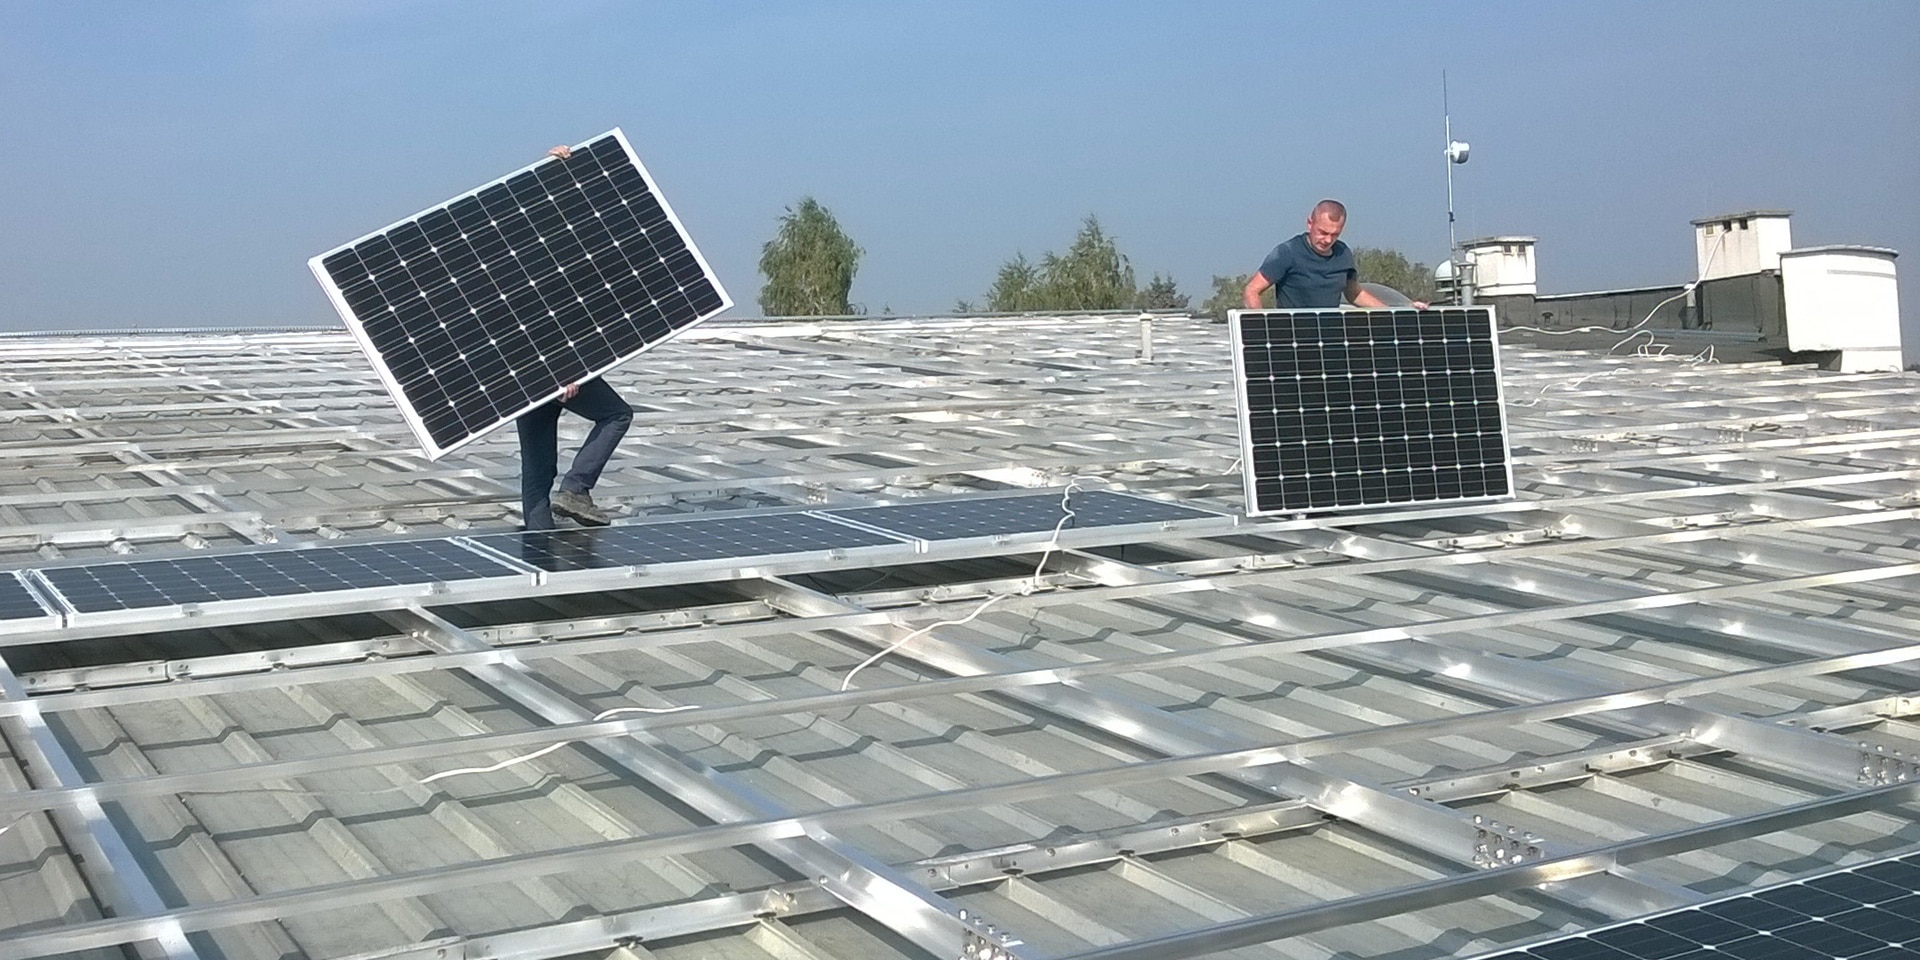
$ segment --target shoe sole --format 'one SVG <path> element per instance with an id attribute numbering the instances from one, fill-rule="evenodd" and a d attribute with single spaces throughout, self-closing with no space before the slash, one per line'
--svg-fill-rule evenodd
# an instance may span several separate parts
<path id="1" fill-rule="evenodd" d="M 573 510 L 554 507 L 554 513 L 566 517 L 584 525 L 598 527 L 611 525 L 611 520 L 607 518 L 590 516 Z"/>

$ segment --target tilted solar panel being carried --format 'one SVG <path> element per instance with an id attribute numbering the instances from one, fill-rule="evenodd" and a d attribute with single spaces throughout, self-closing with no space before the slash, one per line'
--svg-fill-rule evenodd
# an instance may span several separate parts
<path id="1" fill-rule="evenodd" d="M 587 380 L 731 306 L 729 298 L 618 129 L 573 149 L 570 159 L 550 158 L 310 260 L 310 266 L 382 378 L 430 459 L 444 454 L 556 397 L 565 385 Z"/>
<path id="2" fill-rule="evenodd" d="M 1491 499 L 1513 494 L 1493 310 L 1482 308 L 1234 311 L 1230 316 L 1239 407 L 1244 476 L 1250 515 Z"/>

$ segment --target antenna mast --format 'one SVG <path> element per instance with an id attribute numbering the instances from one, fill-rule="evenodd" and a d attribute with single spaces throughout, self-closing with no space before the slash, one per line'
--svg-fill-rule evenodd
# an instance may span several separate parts
<path id="1" fill-rule="evenodd" d="M 1447 163 L 1447 205 L 1449 236 L 1449 263 L 1452 269 L 1452 280 L 1457 298 L 1464 305 L 1472 305 L 1472 285 L 1465 274 L 1470 271 L 1470 265 L 1463 263 L 1460 257 L 1455 230 L 1453 175 L 1452 166 L 1467 163 L 1470 148 L 1467 142 L 1453 140 L 1451 132 L 1450 109 L 1446 71 L 1443 70 L 1443 118 L 1446 141 L 1445 155 Z"/>

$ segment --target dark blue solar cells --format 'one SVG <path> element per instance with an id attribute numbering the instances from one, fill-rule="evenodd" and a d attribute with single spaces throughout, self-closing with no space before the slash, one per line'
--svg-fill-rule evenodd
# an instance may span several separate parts
<path id="1" fill-rule="evenodd" d="M 474 538 L 476 542 L 549 572 L 772 556 L 902 543 L 898 539 L 807 514 L 791 513 L 766 515 L 718 515 L 632 525 L 491 535 Z"/>
<path id="2" fill-rule="evenodd" d="M 1525 948 L 1484 955 L 1481 960 L 1530 957 L 1540 960 L 1695 960 L 1710 957 L 1719 960 L 1920 960 L 1920 896 L 1886 881 L 1907 881 L 1920 874 L 1920 854 L 1906 854 L 1650 917 L 1614 924 Z"/>
<path id="3" fill-rule="evenodd" d="M 0 572 L 0 620 L 31 619 L 45 617 L 49 615 L 29 590 L 19 579 L 17 575 L 9 572 Z"/>
<path id="4" fill-rule="evenodd" d="M 1479 499 L 1511 495 L 1509 456 L 1500 391 L 1493 318 L 1489 308 L 1445 308 L 1432 310 L 1289 310 L 1237 312 L 1232 325 L 1242 432 L 1243 466 L 1252 513 L 1286 513 L 1353 507 Z"/>
<path id="5" fill-rule="evenodd" d="M 43 569 L 41 574 L 77 612 L 86 613 L 310 594 L 375 587 L 431 583 L 516 575 L 512 568 L 446 540 L 420 540 L 112 563 Z"/>
<path id="6" fill-rule="evenodd" d="M 939 540 L 1051 531 L 1065 519 L 1064 529 L 1083 529 L 1119 525 L 1213 518 L 1220 514 L 1168 502 L 1107 491 L 1075 491 L 1065 504 L 1074 514 L 1068 518 L 1060 493 L 996 497 L 976 497 L 825 511 L 829 515 L 893 531 L 921 540 Z"/>

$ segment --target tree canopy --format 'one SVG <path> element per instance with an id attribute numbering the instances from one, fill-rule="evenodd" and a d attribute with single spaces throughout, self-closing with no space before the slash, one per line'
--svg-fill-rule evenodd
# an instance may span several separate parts
<path id="1" fill-rule="evenodd" d="M 1250 273 L 1229 276 L 1213 275 L 1211 282 L 1213 288 L 1198 313 L 1225 322 L 1228 311 L 1243 308 L 1243 290 L 1252 277 Z M 1262 307 L 1271 308 L 1275 306 L 1274 289 L 1270 287 L 1262 293 Z"/>
<path id="2" fill-rule="evenodd" d="M 760 309 L 769 316 L 821 316 L 846 315 L 855 312 L 848 298 L 863 250 L 845 233 L 829 211 L 809 195 L 779 217 L 779 228 L 774 238 L 763 245 L 759 268 L 766 281 L 759 294 Z"/>
<path id="3" fill-rule="evenodd" d="M 1360 247 L 1353 250 L 1359 281 L 1384 284 L 1399 291 L 1415 301 L 1432 302 L 1435 298 L 1435 283 L 1432 270 L 1427 264 L 1411 261 L 1397 250 L 1367 247 Z"/>
<path id="4" fill-rule="evenodd" d="M 1190 299 L 1188 295 L 1180 292 L 1174 279 L 1156 273 L 1148 283 L 1137 292 L 1134 305 L 1137 309 L 1148 310 L 1184 310 L 1189 307 Z"/>
<path id="5" fill-rule="evenodd" d="M 1116 310 L 1131 307 L 1135 300 L 1135 277 L 1128 259 L 1118 251 L 1115 241 L 1103 231 L 1096 217 L 1089 214 L 1073 242 L 1063 254 L 1045 253 L 1036 264 L 1019 254 L 1002 265 L 985 297 L 986 310 L 996 312 L 1091 310 Z"/>

